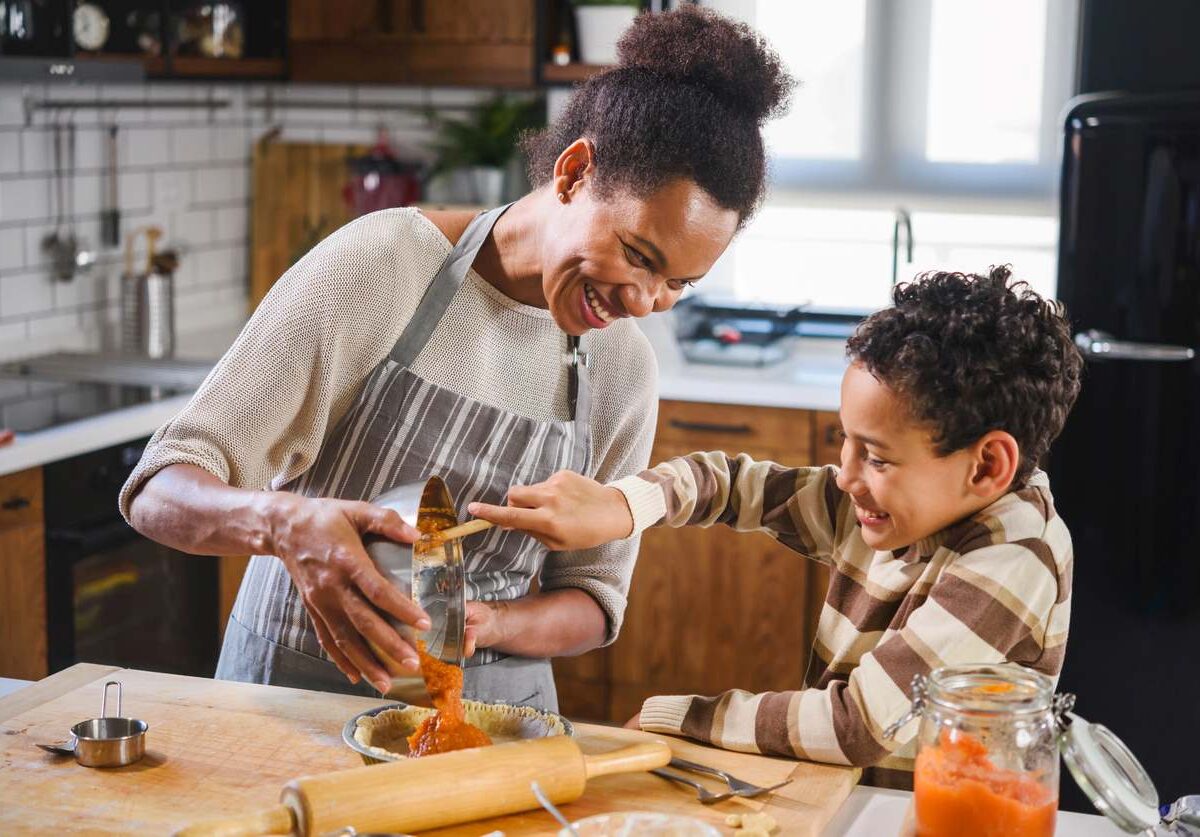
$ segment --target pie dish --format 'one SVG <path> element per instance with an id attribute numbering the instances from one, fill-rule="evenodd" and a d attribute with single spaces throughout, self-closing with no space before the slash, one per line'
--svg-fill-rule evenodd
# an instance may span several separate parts
<path id="1" fill-rule="evenodd" d="M 393 703 L 362 712 L 350 719 L 343 728 L 343 740 L 369 764 L 400 760 L 408 757 L 407 739 L 424 719 L 434 713 L 435 709 L 399 703 Z M 557 714 L 523 706 L 463 700 L 467 721 L 479 727 L 498 745 L 518 740 L 573 734 L 573 727 L 568 720 Z"/>

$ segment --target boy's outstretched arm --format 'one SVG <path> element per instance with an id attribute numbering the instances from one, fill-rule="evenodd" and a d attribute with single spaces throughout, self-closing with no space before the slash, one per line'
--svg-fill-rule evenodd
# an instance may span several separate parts
<path id="1" fill-rule="evenodd" d="M 771 462 L 754 460 L 744 453 L 735 457 L 719 452 L 698 452 L 666 461 L 640 474 L 606 485 L 570 472 L 560 472 L 541 484 L 510 488 L 507 508 L 474 502 L 468 508 L 469 513 L 500 525 L 529 533 L 553 550 L 589 548 L 613 540 L 635 535 L 655 524 L 673 526 L 726 524 L 740 531 L 763 531 L 794 550 L 815 558 L 827 558 L 838 538 L 838 525 L 852 525 L 853 518 L 844 514 L 845 495 L 835 486 L 836 468 L 788 468 Z"/>
<path id="2" fill-rule="evenodd" d="M 639 716 L 642 730 L 680 734 L 729 749 L 789 756 L 816 761 L 864 766 L 876 764 L 916 736 L 917 722 L 911 722 L 891 741 L 883 740 L 882 731 L 909 710 L 912 675 L 927 674 L 936 666 L 1017 662 L 1056 677 L 1061 663 L 1069 612 L 1060 577 L 1033 551 L 1017 544 L 1001 544 L 958 556 L 899 630 L 886 630 L 871 650 L 863 654 L 847 679 L 830 681 L 826 687 L 758 694 L 735 690 L 714 697 L 666 696 L 648 698 Z M 827 606 L 822 618 L 822 632 L 834 621 L 833 632 L 858 632 L 864 643 L 874 643 L 873 637 Z"/>

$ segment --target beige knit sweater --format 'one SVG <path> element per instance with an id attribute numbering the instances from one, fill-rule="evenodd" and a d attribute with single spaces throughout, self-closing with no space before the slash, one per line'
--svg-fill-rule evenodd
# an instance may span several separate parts
<path id="1" fill-rule="evenodd" d="M 162 468 L 175 463 L 195 464 L 235 487 L 278 488 L 310 468 L 327 435 L 354 400 L 367 375 L 390 352 L 451 246 L 439 229 L 416 209 L 393 209 L 366 215 L 335 232 L 284 274 L 252 316 L 248 324 L 181 413 L 157 431 L 119 496 L 120 510 L 128 518 L 131 499 L 146 480 Z M 419 377 L 482 402 L 538 420 L 569 420 L 566 338 L 547 311 L 510 300 L 472 270 L 412 368 Z M 625 319 L 586 336 L 593 389 L 591 453 L 596 478 L 605 482 L 638 472 L 647 465 L 657 410 L 657 367 L 650 345 L 634 323 Z M 541 588 L 579 587 L 592 594 L 609 616 L 610 642 L 619 628 L 638 544 L 637 538 L 578 553 L 550 553 L 542 572 Z"/>

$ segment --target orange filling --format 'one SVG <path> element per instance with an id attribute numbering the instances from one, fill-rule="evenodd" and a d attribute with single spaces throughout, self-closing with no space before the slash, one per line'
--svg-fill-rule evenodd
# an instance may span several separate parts
<path id="1" fill-rule="evenodd" d="M 1054 837 L 1058 792 L 1041 784 L 1035 775 L 996 767 L 987 756 L 987 749 L 981 741 L 969 735 L 942 731 L 937 746 L 922 749 L 916 761 L 914 781 L 916 822 L 918 837 L 951 837 L 970 834 L 981 837 Z"/>
<path id="2" fill-rule="evenodd" d="M 421 670 L 428 692 L 437 711 L 425 719 L 408 739 L 410 757 L 419 757 L 469 748 L 492 745 L 492 741 L 484 731 L 467 722 L 461 698 L 463 683 L 463 672 L 460 667 L 442 661 L 426 652 L 424 643 L 418 643 Z"/>

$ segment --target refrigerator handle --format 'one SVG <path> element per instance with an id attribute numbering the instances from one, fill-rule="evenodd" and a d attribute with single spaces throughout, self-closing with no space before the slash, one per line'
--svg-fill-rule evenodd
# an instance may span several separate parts
<path id="1" fill-rule="evenodd" d="M 1109 333 L 1093 329 L 1077 334 L 1074 339 L 1075 343 L 1086 358 L 1167 362 L 1190 361 L 1195 357 L 1195 352 L 1191 347 L 1162 344 L 1155 344 L 1116 340 Z"/>

